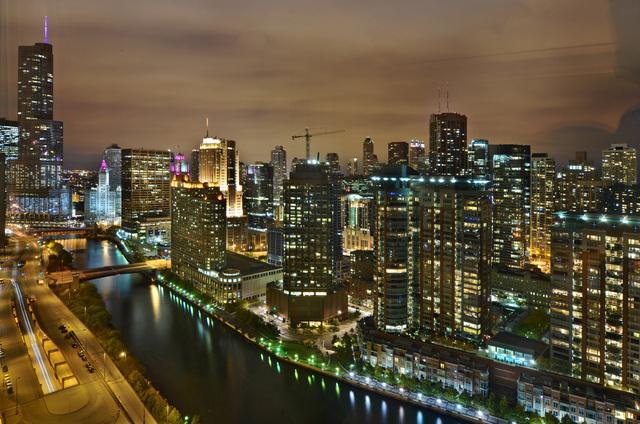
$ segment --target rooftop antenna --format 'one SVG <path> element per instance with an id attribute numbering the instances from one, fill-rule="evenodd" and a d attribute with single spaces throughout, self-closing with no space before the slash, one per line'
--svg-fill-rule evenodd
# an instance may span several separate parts
<path id="1" fill-rule="evenodd" d="M 448 113 L 449 111 L 449 86 L 447 81 L 446 96 L 446 107 Z"/>
<path id="2" fill-rule="evenodd" d="M 44 19 L 44 43 L 48 44 L 48 16 L 45 16 Z"/>
<path id="3" fill-rule="evenodd" d="M 210 118 L 206 117 L 206 137 L 204 138 L 209 138 L 209 119 Z"/>

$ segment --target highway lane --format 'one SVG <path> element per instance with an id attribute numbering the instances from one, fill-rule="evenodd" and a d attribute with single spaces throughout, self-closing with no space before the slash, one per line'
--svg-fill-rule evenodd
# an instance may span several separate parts
<path id="1" fill-rule="evenodd" d="M 38 315 L 43 318 L 39 322 L 55 343 L 64 350 L 64 354 L 81 384 L 93 384 L 95 388 L 98 382 L 113 395 L 114 400 L 122 406 L 123 415 L 128 415 L 133 423 L 155 423 L 154 419 L 119 370 L 104 351 L 95 337 L 52 291 L 48 286 L 37 284 L 40 271 L 39 261 L 33 259 L 37 255 L 32 251 L 26 255 L 25 275 L 21 282 L 24 292 L 37 298 L 36 307 Z M 84 368 L 84 364 L 78 365 L 79 359 L 76 352 L 69 354 L 70 342 L 59 341 L 60 334 L 57 327 L 63 324 L 73 331 L 86 347 L 87 355 L 96 368 L 96 373 L 90 374 Z M 106 371 L 106 382 L 104 377 Z"/>

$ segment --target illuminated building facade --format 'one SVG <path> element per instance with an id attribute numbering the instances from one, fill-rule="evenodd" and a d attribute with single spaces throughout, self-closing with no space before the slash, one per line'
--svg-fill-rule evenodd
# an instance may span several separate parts
<path id="1" fill-rule="evenodd" d="M 602 179 L 605 186 L 609 186 L 615 184 L 620 184 L 628 186 L 637 184 L 637 158 L 636 149 L 628 146 L 627 144 L 612 144 L 609 148 L 602 151 Z"/>
<path id="2" fill-rule="evenodd" d="M 107 166 L 107 162 L 103 158 L 98 175 L 98 185 L 85 192 L 85 223 L 97 223 L 103 225 L 119 225 L 121 213 L 121 189 L 118 185 L 114 191 L 111 187 L 110 182 L 111 173 Z"/>
<path id="3" fill-rule="evenodd" d="M 348 255 L 355 250 L 373 250 L 373 238 L 372 227 L 373 223 L 372 208 L 373 201 L 372 196 L 365 196 L 354 193 L 341 195 L 342 222 L 343 224 L 343 249 L 345 254 Z"/>
<path id="4" fill-rule="evenodd" d="M 560 171 L 556 174 L 555 189 L 555 210 L 579 213 L 599 212 L 602 208 L 600 203 L 602 196 L 603 186 L 601 178 L 598 171 L 591 160 L 588 160 L 586 152 L 576 152 L 576 157 Z"/>
<path id="5" fill-rule="evenodd" d="M 273 199 L 275 205 L 282 205 L 282 198 L 284 183 L 287 178 L 287 162 L 286 151 L 281 145 L 277 145 L 271 152 L 271 161 L 270 163 L 273 168 Z"/>
<path id="6" fill-rule="evenodd" d="M 359 173 L 359 169 L 358 158 L 355 157 L 350 159 L 347 162 L 346 168 L 347 172 L 346 175 L 349 177 L 357 176 Z"/>
<path id="7" fill-rule="evenodd" d="M 325 161 L 328 167 L 331 174 L 336 176 L 341 174 L 339 159 L 339 157 L 338 153 L 332 152 L 326 154 L 326 159 Z"/>
<path id="8" fill-rule="evenodd" d="M 108 169 L 109 175 L 109 183 L 111 190 L 115 191 L 117 188 L 122 186 L 122 150 L 117 144 L 113 144 L 104 150 L 103 155 L 103 159 L 106 163 Z"/>
<path id="9" fill-rule="evenodd" d="M 636 218 L 616 215 L 558 213 L 556 222 L 552 228 L 552 252 L 551 339 L 551 360 L 554 368 L 591 382 L 640 393 L 640 222 Z"/>
<path id="10" fill-rule="evenodd" d="M 493 206 L 493 264 L 514 268 L 523 268 L 527 260 L 527 252 L 529 247 L 530 229 L 530 192 L 531 162 L 530 145 L 492 145 L 491 149 Z"/>
<path id="11" fill-rule="evenodd" d="M 240 179 L 240 172 L 239 155 L 237 150 L 235 141 L 225 139 L 210 137 L 207 130 L 207 134 L 203 140 L 199 150 L 199 167 L 198 178 L 200 182 L 205 182 L 219 187 L 227 201 L 227 217 L 239 217 L 243 215 L 243 191 Z"/>
<path id="12" fill-rule="evenodd" d="M 555 160 L 551 158 L 545 153 L 533 153 L 531 161 L 531 226 L 530 249 L 530 262 L 538 267 L 545 272 L 550 272 L 550 261 L 551 249 L 550 230 L 554 220 L 553 214 L 554 210 L 555 178 L 556 173 L 555 168 Z"/>
<path id="13" fill-rule="evenodd" d="M 5 162 L 13 161 L 18 158 L 19 140 L 19 125 L 17 121 L 13 121 L 0 118 L 0 150 L 5 156 Z"/>
<path id="14" fill-rule="evenodd" d="M 424 141 L 420 140 L 411 140 L 409 143 L 409 156 L 408 163 L 410 167 L 422 174 L 426 172 L 428 167 L 428 162 L 426 150 Z"/>
<path id="15" fill-rule="evenodd" d="M 172 156 L 171 152 L 160 150 L 130 149 L 122 149 L 122 230 L 130 236 L 142 239 L 151 243 L 168 243 L 170 235 L 170 190 L 171 178 L 170 167 Z"/>
<path id="16" fill-rule="evenodd" d="M 489 140 L 475 139 L 469 143 L 468 150 L 468 171 L 469 175 L 475 178 L 489 178 L 491 171 L 491 160 L 489 154 Z"/>
<path id="17" fill-rule="evenodd" d="M 257 162 L 247 166 L 247 178 L 245 184 L 245 199 L 244 201 L 247 212 L 248 224 L 248 229 L 250 233 L 251 243 L 254 250 L 266 251 L 267 241 L 267 229 L 273 223 L 274 217 L 274 190 L 273 186 L 274 176 L 274 169 L 269 163 Z"/>
<path id="18" fill-rule="evenodd" d="M 285 184 L 284 201 L 283 239 L 284 247 L 284 278 L 282 288 L 274 288 L 267 292 L 267 302 L 276 312 L 286 317 L 294 326 L 302 322 L 318 324 L 347 311 L 347 294 L 345 289 L 338 284 L 337 277 L 339 261 L 342 256 L 342 243 L 339 229 L 340 215 L 338 188 L 326 164 L 313 161 L 299 163 L 291 173 L 290 178 Z"/>
<path id="19" fill-rule="evenodd" d="M 409 143 L 402 141 L 397 142 L 390 142 L 388 145 L 388 165 L 408 165 L 409 161 Z"/>
<path id="20" fill-rule="evenodd" d="M 446 112 L 446 113 L 431 114 L 430 120 L 429 163 L 429 173 L 436 176 L 459 176 L 465 174 L 467 167 L 467 117 L 461 114 Z"/>
<path id="21" fill-rule="evenodd" d="M 363 141 L 363 157 L 362 164 L 363 174 L 366 176 L 370 176 L 379 168 L 377 155 L 374 152 L 374 142 L 372 138 L 368 137 Z"/>

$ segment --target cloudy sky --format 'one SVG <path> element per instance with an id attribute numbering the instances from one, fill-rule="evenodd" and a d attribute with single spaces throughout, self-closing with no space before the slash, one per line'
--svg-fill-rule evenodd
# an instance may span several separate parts
<path id="1" fill-rule="evenodd" d="M 277 144 L 283 144 L 291 157 L 304 155 L 304 143 L 290 139 L 306 127 L 319 130 L 346 129 L 345 133 L 317 138 L 312 144 L 312 152 L 338 151 L 342 160 L 361 153 L 361 142 L 366 135 L 374 138 L 378 155 L 385 159 L 387 142 L 417 138 L 427 140 L 428 114 L 438 111 L 438 89 L 450 92 L 450 110 L 469 116 L 469 138 L 487 138 L 494 143 L 531 143 L 534 151 L 550 152 L 562 162 L 578 148 L 594 154 L 613 141 L 640 145 L 640 4 L 634 0 L 322 0 L 108 0 L 0 0 L 0 116 L 16 117 L 16 46 L 42 40 L 42 16 L 49 15 L 50 37 L 55 56 L 55 115 L 65 123 L 65 167 L 97 167 L 99 154 L 110 142 L 129 147 L 169 148 L 187 152 L 198 144 L 204 133 L 204 118 L 208 116 L 213 134 L 238 140 L 242 161 L 268 160 L 268 152 Z"/>

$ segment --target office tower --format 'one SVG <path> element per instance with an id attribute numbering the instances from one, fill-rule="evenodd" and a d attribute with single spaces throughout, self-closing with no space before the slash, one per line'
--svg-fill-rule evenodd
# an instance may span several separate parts
<path id="1" fill-rule="evenodd" d="M 336 176 L 341 174 L 339 159 L 339 155 L 337 153 L 331 152 L 326 154 L 326 162 L 329 168 L 329 170 L 332 175 L 336 175 Z"/>
<path id="2" fill-rule="evenodd" d="M 357 176 L 359 172 L 358 165 L 358 158 L 355 157 L 350 159 L 347 162 L 347 176 L 350 177 Z"/>
<path id="3" fill-rule="evenodd" d="M 19 125 L 17 121 L 13 121 L 0 118 L 0 152 L 4 153 L 6 163 L 18 159 L 19 132 Z"/>
<path id="4" fill-rule="evenodd" d="M 555 190 L 555 210 L 579 213 L 593 212 L 597 212 L 601 210 L 600 200 L 601 200 L 603 187 L 601 178 L 596 168 L 591 160 L 587 159 L 587 152 L 576 152 L 576 157 L 556 175 Z"/>
<path id="5" fill-rule="evenodd" d="M 453 176 L 464 175 L 467 167 L 467 117 L 461 114 L 445 112 L 447 113 L 431 114 L 430 121 L 429 162 L 429 173 L 436 176 Z"/>
<path id="6" fill-rule="evenodd" d="M 373 234 L 372 230 L 373 224 L 373 196 L 369 194 L 365 195 L 355 193 L 341 194 L 341 202 L 343 230 L 343 249 L 345 254 L 348 255 L 353 251 L 358 250 L 373 250 Z"/>
<path id="7" fill-rule="evenodd" d="M 473 139 L 469 145 L 468 150 L 468 171 L 471 176 L 475 178 L 490 178 L 490 171 L 491 163 L 489 155 L 489 141 L 481 139 Z"/>
<path id="8" fill-rule="evenodd" d="M 422 174 L 427 171 L 427 155 L 424 141 L 420 140 L 411 140 L 409 144 L 409 154 L 408 163 L 410 167 Z"/>
<path id="9" fill-rule="evenodd" d="M 617 183 L 603 188 L 601 203 L 602 212 L 609 214 L 634 215 L 640 215 L 640 187 L 638 184 L 628 185 Z"/>
<path id="10" fill-rule="evenodd" d="M 170 163 L 170 171 L 172 175 L 180 176 L 181 175 L 189 175 L 189 164 L 186 159 L 185 155 L 181 153 L 177 153 L 172 156 Z"/>
<path id="11" fill-rule="evenodd" d="M 119 185 L 113 190 L 110 183 L 110 178 L 112 174 L 108 168 L 107 162 L 103 158 L 98 175 L 98 183 L 97 187 L 92 188 L 85 192 L 85 222 L 90 224 L 97 223 L 103 225 L 116 225 L 120 224 L 121 207 L 121 188 Z"/>
<path id="12" fill-rule="evenodd" d="M 401 141 L 399 142 L 390 142 L 388 145 L 388 165 L 408 165 L 409 159 L 409 143 Z"/>
<path id="13" fill-rule="evenodd" d="M 257 232 L 261 234 L 261 240 L 258 242 L 266 246 L 266 232 L 274 217 L 274 201 L 273 203 L 274 189 L 273 185 L 274 177 L 274 169 L 269 163 L 258 162 L 247 166 L 247 179 L 245 187 L 245 204 L 247 211 L 249 231 Z"/>
<path id="14" fill-rule="evenodd" d="M 167 242 L 170 235 L 170 187 L 171 182 L 170 165 L 172 155 L 170 151 L 135 149 L 122 149 L 122 229 L 131 236 L 139 238 L 151 243 L 158 242 L 163 243 Z"/>
<path id="15" fill-rule="evenodd" d="M 395 165 L 384 168 L 379 175 L 374 176 L 374 258 L 375 262 L 374 277 L 376 289 L 376 297 L 374 303 L 374 318 L 377 328 L 386 332 L 401 332 L 418 327 L 420 319 L 419 314 L 420 297 L 419 286 L 419 260 L 415 254 L 419 249 L 419 223 L 417 197 L 410 186 L 410 178 L 417 178 L 417 173 L 406 166 Z"/>
<path id="16" fill-rule="evenodd" d="M 338 191 L 335 183 L 326 164 L 310 161 L 306 163 L 299 163 L 285 184 L 284 193 L 284 219 L 283 226 L 284 248 L 284 277 L 282 289 L 272 289 L 267 292 L 267 301 L 270 307 L 289 319 L 293 327 L 301 322 L 320 323 L 346 312 L 347 305 L 346 290 L 337 284 L 338 260 L 342 255 L 342 246 L 337 229 L 340 219 Z"/>
<path id="17" fill-rule="evenodd" d="M 200 152 L 199 149 L 194 149 L 191 151 L 190 160 L 190 167 L 189 172 L 191 182 L 192 181 L 199 181 L 199 156 Z"/>
<path id="18" fill-rule="evenodd" d="M 486 182 L 477 180 L 441 179 L 432 178 L 415 186 L 414 191 L 418 197 L 419 213 L 418 222 L 420 245 L 418 253 L 418 272 L 421 290 L 419 302 L 421 306 L 420 324 L 423 329 L 432 333 L 466 339 L 478 343 L 486 336 L 491 334 L 490 288 L 491 270 L 491 195 Z"/>
<path id="19" fill-rule="evenodd" d="M 588 381 L 640 393 L 640 296 L 640 222 L 631 217 L 617 215 L 558 213 L 556 223 L 552 228 L 552 288 L 550 329 L 551 333 L 551 359 L 553 368 Z"/>
<path id="20" fill-rule="evenodd" d="M 53 91 L 53 57 L 52 46 L 46 39 L 44 43 L 37 43 L 31 46 L 20 46 L 18 52 L 18 113 L 19 133 L 18 158 L 12 163 L 8 189 L 11 208 L 10 220 L 37 225 L 48 225 L 68 219 L 71 214 L 71 203 L 70 192 L 62 185 L 63 145 L 63 122 L 53 120 L 53 108 L 54 104 Z"/>
<path id="21" fill-rule="evenodd" d="M 615 184 L 620 184 L 629 186 L 637 183 L 637 162 L 636 149 L 625 144 L 612 144 L 609 148 L 602 151 L 602 178 L 604 186 L 609 186 Z"/>
<path id="22" fill-rule="evenodd" d="M 186 174 L 173 176 L 171 183 L 171 209 L 172 271 L 183 280 L 193 282 L 198 290 L 205 293 L 212 293 L 213 289 L 212 277 L 216 276 L 224 269 L 226 261 L 226 201 L 219 187 L 201 182 L 192 182 Z"/>
<path id="23" fill-rule="evenodd" d="M 199 161 L 199 169 L 198 176 L 200 182 L 205 182 L 219 187 L 227 201 L 227 217 L 238 217 L 243 216 L 242 193 L 242 186 L 240 182 L 240 174 L 239 157 L 236 147 L 235 141 L 225 139 L 210 137 L 207 129 L 207 133 L 200 146 Z"/>
<path id="24" fill-rule="evenodd" d="M 555 164 L 555 160 L 551 158 L 545 153 L 533 153 L 531 161 L 531 226 L 530 249 L 530 262 L 534 265 L 538 266 L 543 272 L 548 273 L 550 269 L 551 241 L 550 237 L 551 233 L 551 227 L 553 223 L 554 202 Z"/>
<path id="25" fill-rule="evenodd" d="M 511 268 L 523 268 L 527 260 L 527 252 L 529 247 L 530 229 L 530 209 L 531 203 L 530 194 L 531 162 L 530 145 L 493 145 L 491 151 L 493 184 L 492 188 L 494 205 L 493 218 L 493 263 L 499 265 Z"/>
<path id="26" fill-rule="evenodd" d="M 282 198 L 284 183 L 287 178 L 287 163 L 286 152 L 282 145 L 277 145 L 271 152 L 271 166 L 273 167 L 273 171 L 274 181 L 273 179 L 274 202 L 277 206 L 282 204 Z"/>
<path id="27" fill-rule="evenodd" d="M 363 173 L 366 177 L 372 175 L 377 167 L 378 163 L 377 157 L 374 152 L 374 141 L 368 136 L 363 142 L 363 159 L 362 161 Z"/>
<path id="28" fill-rule="evenodd" d="M 109 174 L 109 183 L 112 191 L 115 191 L 117 188 L 122 186 L 122 150 L 117 144 L 113 144 L 104 150 L 103 154 L 103 158 L 106 163 Z"/>
<path id="29" fill-rule="evenodd" d="M 281 225 L 275 225 L 268 228 L 267 233 L 267 262 L 272 265 L 277 266 L 282 266 L 284 254 L 284 236 L 283 229 Z"/>

